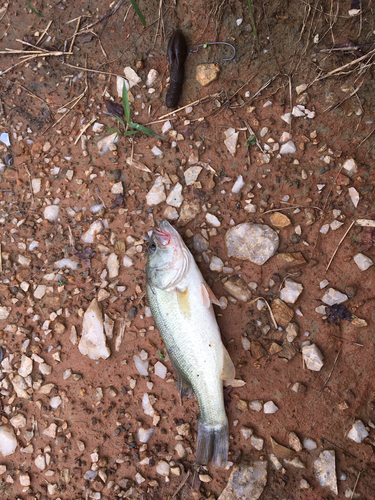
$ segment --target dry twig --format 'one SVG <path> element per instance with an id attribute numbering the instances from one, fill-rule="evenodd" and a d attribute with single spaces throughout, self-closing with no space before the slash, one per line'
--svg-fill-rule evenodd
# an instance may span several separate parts
<path id="1" fill-rule="evenodd" d="M 342 353 L 342 349 L 341 348 L 335 360 L 332 368 L 319 392 L 320 393 L 321 393 L 329 381 L 335 368 Z"/>
<path id="2" fill-rule="evenodd" d="M 250 304 L 251 304 L 259 300 L 263 300 L 265 303 L 269 311 L 270 315 L 275 327 L 275 329 L 278 329 L 278 325 L 276 321 L 271 308 L 266 299 L 262 297 L 257 297 L 257 298 L 251 301 Z"/>
<path id="3" fill-rule="evenodd" d="M 340 246 L 351 229 L 352 227 L 355 223 L 353 220 L 349 227 L 340 241 L 333 254 L 326 268 L 326 270 L 327 272 L 329 268 Z"/>

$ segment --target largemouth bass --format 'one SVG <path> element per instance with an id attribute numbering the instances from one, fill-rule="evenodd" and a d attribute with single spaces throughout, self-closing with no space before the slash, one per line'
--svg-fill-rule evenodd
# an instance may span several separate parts
<path id="1" fill-rule="evenodd" d="M 211 459 L 214 466 L 222 468 L 226 466 L 228 455 L 229 438 L 228 422 L 224 407 L 223 390 L 223 380 L 232 380 L 235 376 L 234 366 L 222 342 L 212 303 L 219 303 L 205 281 L 190 252 L 177 231 L 167 221 L 163 221 L 158 229 L 154 229 L 148 248 L 148 257 L 146 283 L 148 301 L 157 327 L 161 335 L 176 373 L 180 395 L 192 389 L 197 397 L 200 411 L 196 450 L 196 464 L 207 464 Z"/>

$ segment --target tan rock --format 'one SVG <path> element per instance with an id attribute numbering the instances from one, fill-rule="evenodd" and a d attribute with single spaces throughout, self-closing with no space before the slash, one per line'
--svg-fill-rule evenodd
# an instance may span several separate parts
<path id="1" fill-rule="evenodd" d="M 196 71 L 196 79 L 203 87 L 207 86 L 216 80 L 217 80 L 220 72 L 220 68 L 218 64 L 210 63 L 206 64 L 201 64 L 197 66 Z"/>
<path id="2" fill-rule="evenodd" d="M 282 262 L 289 265 L 289 267 L 292 267 L 297 266 L 302 264 L 306 264 L 306 261 L 301 252 L 295 252 L 293 253 L 281 253 L 277 254 L 277 259 Z"/>
<path id="3" fill-rule="evenodd" d="M 277 227 L 278 228 L 283 228 L 287 227 L 291 225 L 291 222 L 289 218 L 285 215 L 281 213 L 277 212 L 276 212 L 271 215 L 270 220 L 273 226 Z"/>
<path id="4" fill-rule="evenodd" d="M 272 303 L 272 311 L 274 315 L 276 322 L 281 326 L 285 328 L 290 322 L 294 315 L 294 311 L 287 306 L 282 300 L 276 298 Z"/>

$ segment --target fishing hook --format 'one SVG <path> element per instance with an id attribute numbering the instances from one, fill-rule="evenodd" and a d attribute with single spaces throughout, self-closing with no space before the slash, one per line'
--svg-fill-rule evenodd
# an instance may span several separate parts
<path id="1" fill-rule="evenodd" d="M 224 45 L 228 45 L 233 49 L 234 53 L 232 57 L 232 58 L 223 59 L 223 61 L 230 61 L 234 59 L 236 55 L 236 50 L 234 46 L 229 43 L 225 42 L 209 42 L 207 43 L 198 45 L 196 50 L 190 50 L 190 53 L 197 53 L 200 47 L 205 47 L 205 48 L 209 45 L 217 45 L 219 44 Z"/>

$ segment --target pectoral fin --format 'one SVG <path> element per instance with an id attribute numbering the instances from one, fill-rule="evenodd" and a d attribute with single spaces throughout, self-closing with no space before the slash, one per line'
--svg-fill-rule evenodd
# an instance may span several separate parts
<path id="1" fill-rule="evenodd" d="M 190 398 L 194 396 L 194 392 L 190 383 L 182 373 L 179 369 L 177 369 L 175 364 L 173 363 L 172 363 L 177 379 L 177 385 L 179 393 L 181 400 L 183 396 Z"/>
<path id="2" fill-rule="evenodd" d="M 209 308 L 211 304 L 212 303 L 220 306 L 221 305 L 219 301 L 214 294 L 209 286 L 206 282 L 202 282 L 201 285 L 201 293 L 204 307 Z"/>
<path id="3" fill-rule="evenodd" d="M 234 380 L 235 378 L 235 368 L 233 363 L 226 348 L 223 345 L 223 368 L 221 374 L 221 379 L 224 380 Z"/>

